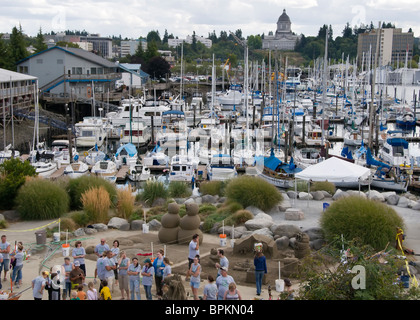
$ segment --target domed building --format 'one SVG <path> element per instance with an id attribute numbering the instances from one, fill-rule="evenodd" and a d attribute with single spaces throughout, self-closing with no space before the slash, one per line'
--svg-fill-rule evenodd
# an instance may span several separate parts
<path id="1" fill-rule="evenodd" d="M 291 30 L 291 22 L 289 17 L 286 13 L 286 10 L 284 9 L 282 14 L 279 18 L 277 22 L 277 29 L 275 35 L 266 35 L 263 40 L 262 47 L 263 49 L 280 50 L 294 50 L 298 36 L 294 34 Z"/>

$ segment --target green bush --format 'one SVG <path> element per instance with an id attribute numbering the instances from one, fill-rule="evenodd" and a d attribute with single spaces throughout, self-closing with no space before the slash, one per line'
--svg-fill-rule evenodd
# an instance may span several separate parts
<path id="1" fill-rule="evenodd" d="M 70 199 L 66 191 L 51 181 L 46 179 L 36 178 L 27 181 L 19 190 L 16 199 L 17 208 L 21 216 L 25 220 L 43 220 L 57 218 L 67 212 L 69 208 Z"/>
<path id="2" fill-rule="evenodd" d="M 156 199 L 160 198 L 167 199 L 169 195 L 168 194 L 168 190 L 167 190 L 162 182 L 152 181 L 147 181 L 144 187 L 143 192 L 139 195 L 139 199 L 147 204 L 151 206 Z"/>
<path id="3" fill-rule="evenodd" d="M 82 206 L 81 198 L 82 194 L 86 192 L 89 188 L 98 188 L 102 185 L 108 193 L 111 201 L 112 205 L 116 205 L 118 199 L 117 195 L 117 191 L 115 185 L 109 181 L 100 177 L 85 175 L 78 178 L 71 179 L 68 184 L 68 189 L 67 189 L 71 199 L 71 208 L 74 210 L 82 209 L 83 205 Z"/>
<path id="4" fill-rule="evenodd" d="M 0 229 L 4 229 L 8 227 L 8 224 L 6 220 L 0 220 Z"/>
<path id="5" fill-rule="evenodd" d="M 211 204 L 201 204 L 199 208 L 199 214 L 201 217 L 205 217 L 215 212 L 216 212 L 217 209 L 218 208 Z"/>
<path id="6" fill-rule="evenodd" d="M 223 205 L 217 209 L 217 213 L 221 214 L 225 214 L 225 213 L 229 215 L 233 214 L 240 210 L 244 209 L 242 205 L 234 200 L 228 199 L 225 203 L 221 204 Z"/>
<path id="7" fill-rule="evenodd" d="M 238 202 L 245 208 L 249 206 L 255 206 L 264 211 L 270 209 L 283 200 L 281 193 L 277 189 L 277 188 L 266 181 L 258 177 L 248 176 L 244 175 L 231 180 L 226 187 L 225 192 L 228 199 Z"/>
<path id="8" fill-rule="evenodd" d="M 90 219 L 88 215 L 85 211 L 81 210 L 79 211 L 74 211 L 69 214 L 69 217 L 73 220 L 77 227 L 85 227 L 89 224 L 90 220 L 89 222 Z"/>
<path id="9" fill-rule="evenodd" d="M 396 227 L 404 227 L 402 218 L 396 213 L 394 209 L 385 204 L 358 196 L 352 196 L 339 199 L 331 204 L 322 216 L 320 222 L 326 236 L 330 241 L 336 237 L 342 235 L 348 241 L 355 239 L 360 239 L 361 243 L 365 245 L 369 245 L 377 250 L 381 250 L 389 243 L 395 243 Z"/>
<path id="10" fill-rule="evenodd" d="M 214 224 L 218 222 L 221 222 L 230 216 L 230 214 L 229 212 L 225 212 L 219 213 L 220 212 L 217 212 L 210 214 L 204 218 L 203 227 L 203 232 L 207 232 L 211 230 Z"/>
<path id="11" fill-rule="evenodd" d="M 327 191 L 329 194 L 334 195 L 336 190 L 336 188 L 334 184 L 330 182 L 326 181 L 318 181 L 320 182 L 315 182 L 311 185 L 310 190 L 311 191 Z"/>
<path id="12" fill-rule="evenodd" d="M 170 196 L 176 198 L 185 198 L 191 196 L 192 192 L 192 190 L 190 186 L 185 182 L 181 181 L 171 181 L 169 185 L 168 190 Z"/>
<path id="13" fill-rule="evenodd" d="M 130 221 L 139 220 L 143 220 L 144 218 L 144 211 L 142 207 L 136 207 L 130 216 L 129 219 Z"/>
<path id="14" fill-rule="evenodd" d="M 74 220 L 68 217 L 65 217 L 60 219 L 60 227 L 61 231 L 65 231 L 64 232 L 68 230 L 69 232 L 74 231 L 77 229 L 77 226 Z"/>
<path id="15" fill-rule="evenodd" d="M 25 182 L 27 177 L 33 177 L 37 175 L 34 167 L 27 161 L 23 162 L 17 158 L 12 158 L 14 159 L 7 160 L 0 164 L 0 209 L 7 210 L 13 208 L 17 194 L 19 189 Z"/>
<path id="16" fill-rule="evenodd" d="M 235 226 L 243 224 L 247 221 L 254 218 L 254 215 L 250 212 L 246 210 L 238 210 L 232 215 L 228 217 L 225 221 L 225 225 L 233 225 Z"/>
<path id="17" fill-rule="evenodd" d="M 296 182 L 296 186 L 293 187 L 288 190 L 294 191 L 301 192 L 308 192 L 308 182 L 306 181 L 301 180 L 297 180 Z"/>
<path id="18" fill-rule="evenodd" d="M 223 181 L 204 181 L 200 183 L 199 190 L 202 195 L 218 195 L 222 197 L 224 194 L 224 192 L 227 182 Z"/>

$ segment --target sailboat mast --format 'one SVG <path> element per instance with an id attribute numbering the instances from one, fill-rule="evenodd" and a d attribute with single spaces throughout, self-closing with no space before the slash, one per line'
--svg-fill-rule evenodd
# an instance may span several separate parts
<path id="1" fill-rule="evenodd" d="M 322 127 L 321 134 L 322 132 L 321 139 L 321 146 L 325 145 L 324 144 L 324 108 L 326 100 L 327 82 L 327 72 L 328 68 L 327 65 L 328 59 L 327 61 L 328 51 L 328 30 L 326 30 L 325 41 L 324 60 L 324 66 L 323 85 L 322 105 Z"/>

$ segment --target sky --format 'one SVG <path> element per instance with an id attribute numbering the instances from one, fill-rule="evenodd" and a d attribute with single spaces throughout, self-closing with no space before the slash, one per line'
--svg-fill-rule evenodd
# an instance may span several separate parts
<path id="1" fill-rule="evenodd" d="M 146 37 L 149 31 L 156 30 L 163 36 L 165 29 L 176 37 L 184 38 L 195 31 L 196 35 L 206 37 L 214 30 L 219 37 L 221 31 L 234 31 L 241 28 L 243 36 L 267 34 L 271 31 L 275 32 L 277 21 L 284 8 L 291 19 L 293 32 L 307 36 L 316 36 L 321 26 L 325 24 L 333 26 L 333 38 L 341 34 L 347 21 L 352 26 L 373 23 L 376 27 L 379 22 L 390 22 L 405 32 L 411 27 L 416 38 L 420 35 L 420 3 L 416 0 L 345 0 L 206 0 L 126 0 L 122 1 L 94 0 L 15 0 L 11 1 L 0 0 L 0 33 L 10 33 L 13 27 L 21 25 L 24 33 L 35 37 L 40 27 L 44 33 L 68 30 L 85 30 L 91 33 L 98 33 L 102 36 L 120 36 L 130 38 Z"/>

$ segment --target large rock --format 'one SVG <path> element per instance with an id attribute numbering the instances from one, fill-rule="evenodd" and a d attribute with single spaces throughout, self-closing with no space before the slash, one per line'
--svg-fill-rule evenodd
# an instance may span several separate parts
<path id="1" fill-rule="evenodd" d="M 254 206 L 249 206 L 246 208 L 244 209 L 250 212 L 255 216 L 256 216 L 260 213 L 264 213 L 265 212 L 260 209 Z"/>
<path id="2" fill-rule="evenodd" d="M 312 242 L 311 240 L 309 244 L 310 248 L 317 251 L 321 249 L 326 242 L 324 242 L 326 241 L 322 239 L 318 239 L 313 241 Z"/>
<path id="3" fill-rule="evenodd" d="M 125 219 L 117 217 L 113 217 L 108 223 L 108 228 L 115 229 L 120 229 L 122 225 L 128 224 L 128 221 Z"/>
<path id="4" fill-rule="evenodd" d="M 86 235 L 92 235 L 97 233 L 98 231 L 96 229 L 92 228 L 84 228 L 84 231 Z"/>
<path id="5" fill-rule="evenodd" d="M 289 238 L 291 238 L 295 236 L 300 232 L 301 232 L 300 228 L 294 225 L 290 224 L 273 224 L 270 228 L 270 229 L 274 235 L 277 235 L 281 237 L 285 236 Z"/>
<path id="6" fill-rule="evenodd" d="M 311 194 L 314 200 L 320 201 L 321 200 L 325 199 L 324 193 L 321 191 L 313 191 L 315 192 L 311 192 Z"/>
<path id="7" fill-rule="evenodd" d="M 264 228 L 269 228 L 273 225 L 273 221 L 269 219 L 259 218 L 255 218 L 245 222 L 245 226 L 248 230 L 252 231 Z"/>
<path id="8" fill-rule="evenodd" d="M 252 232 L 252 234 L 258 234 L 266 236 L 274 240 L 273 234 L 270 230 L 269 228 L 261 228 L 263 229 L 259 229 Z"/>
<path id="9" fill-rule="evenodd" d="M 272 215 L 271 217 L 270 215 L 263 212 L 259 213 L 255 216 L 254 220 L 255 219 L 262 219 L 270 221 L 273 221 Z"/>
<path id="10" fill-rule="evenodd" d="M 309 236 L 310 241 L 318 240 L 320 239 L 324 239 L 324 232 L 322 228 L 318 227 L 312 227 L 314 228 L 310 228 L 303 231 L 305 233 Z"/>
<path id="11" fill-rule="evenodd" d="M 325 198 L 331 198 L 334 196 L 328 192 L 324 190 L 321 190 L 321 191 L 324 195 Z"/>
<path id="12" fill-rule="evenodd" d="M 209 195 L 205 195 L 203 196 L 202 197 L 202 203 L 206 203 L 215 204 L 217 202 L 217 198 L 215 196 Z"/>
<path id="13" fill-rule="evenodd" d="M 289 246 L 289 239 L 286 235 L 275 240 L 276 245 L 278 250 L 282 251 L 287 249 Z"/>
<path id="14" fill-rule="evenodd" d="M 417 201 L 412 207 L 413 210 L 420 210 L 420 201 Z"/>
<path id="15" fill-rule="evenodd" d="M 160 222 L 158 220 L 154 219 L 148 223 L 149 229 L 149 231 L 158 231 L 161 227 L 162 226 Z"/>
<path id="16" fill-rule="evenodd" d="M 3 211 L 2 214 L 7 221 L 12 222 L 16 222 L 20 220 L 20 213 L 18 211 L 14 210 L 6 210 L 8 211 Z"/>
<path id="17" fill-rule="evenodd" d="M 298 195 L 295 191 L 288 191 L 287 194 L 290 200 L 291 199 L 297 199 Z"/>
<path id="18" fill-rule="evenodd" d="M 418 200 L 417 197 L 409 192 L 406 192 L 403 196 L 411 200 L 416 201 Z"/>
<path id="19" fill-rule="evenodd" d="M 397 205 L 399 201 L 400 196 L 396 194 L 391 194 L 393 195 L 390 195 L 386 197 L 386 201 L 388 205 Z"/>
<path id="20" fill-rule="evenodd" d="M 5 219 L 5 218 L 3 214 L 0 214 L 0 221 L 6 220 Z"/>
<path id="21" fill-rule="evenodd" d="M 341 190 L 342 189 L 337 189 L 335 193 L 332 198 L 333 200 L 337 200 L 343 197 L 347 197 L 350 195 L 346 192 Z"/>
<path id="22" fill-rule="evenodd" d="M 300 192 L 298 196 L 300 200 L 313 200 L 313 198 L 311 194 L 306 192 Z"/>
<path id="23" fill-rule="evenodd" d="M 285 211 L 285 220 L 299 221 L 304 219 L 304 215 L 303 211 L 297 208 L 290 208 Z"/>
<path id="24" fill-rule="evenodd" d="M 367 196 L 364 192 L 360 191 L 360 192 L 357 190 L 347 190 L 349 191 L 345 191 L 351 196 L 359 196 L 365 198 L 367 198 Z"/>
<path id="25" fill-rule="evenodd" d="M 99 232 L 108 230 L 108 226 L 102 223 L 97 223 L 99 224 L 94 224 L 92 225 L 93 227 L 94 228 Z"/>
<path id="26" fill-rule="evenodd" d="M 84 228 L 80 228 L 76 230 L 73 233 L 74 236 L 77 237 L 81 237 L 86 235 L 85 230 L 84 232 Z"/>
<path id="27" fill-rule="evenodd" d="M 132 222 L 131 220 L 130 228 L 131 230 L 136 231 L 142 230 L 143 227 L 141 226 L 145 223 L 144 222 L 143 220 L 133 220 Z"/>
<path id="28" fill-rule="evenodd" d="M 384 196 L 379 192 L 375 190 L 370 190 L 367 194 L 367 195 L 369 199 L 381 202 L 384 202 L 385 200 Z"/>
<path id="29" fill-rule="evenodd" d="M 399 207 L 405 208 L 408 207 L 409 199 L 405 197 L 400 197 L 397 205 Z"/>
<path id="30" fill-rule="evenodd" d="M 166 200 L 162 198 L 158 198 L 154 200 L 152 204 L 152 207 L 161 207 L 165 205 L 166 204 Z"/>

